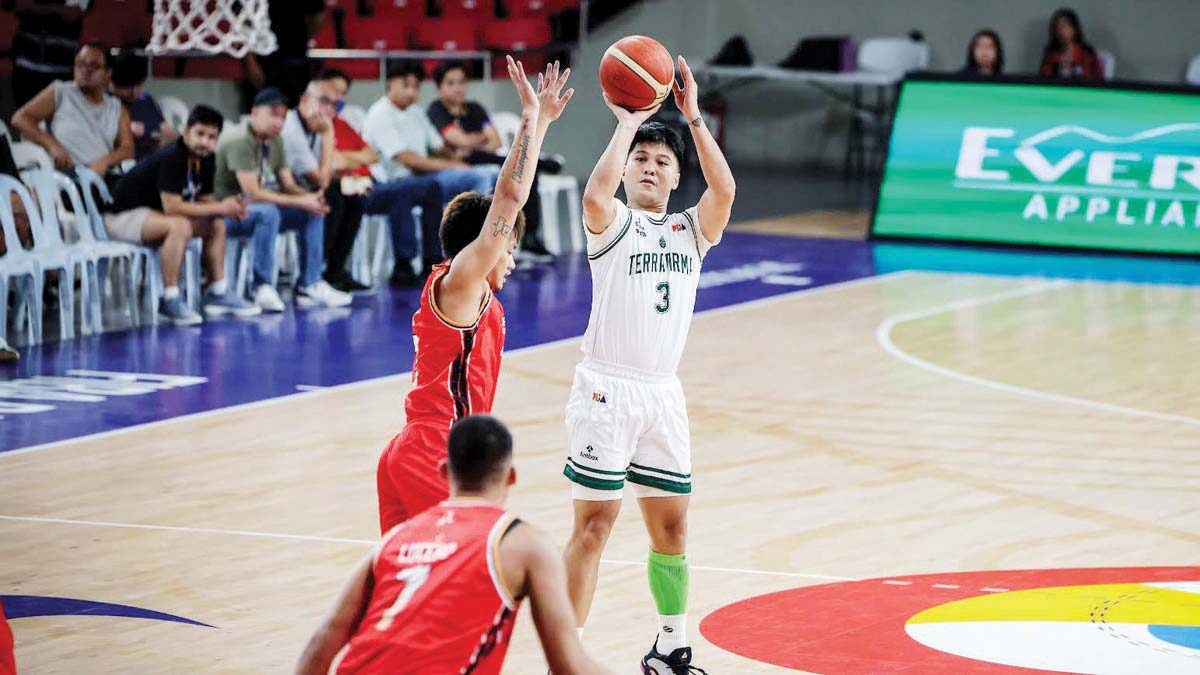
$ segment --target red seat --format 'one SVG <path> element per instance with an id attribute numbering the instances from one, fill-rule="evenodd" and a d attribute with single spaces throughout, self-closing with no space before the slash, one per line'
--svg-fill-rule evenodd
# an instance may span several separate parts
<path id="1" fill-rule="evenodd" d="M 149 42 L 152 32 L 153 14 L 148 11 L 145 0 L 95 0 L 90 10 L 84 15 L 81 36 L 83 42 L 96 41 L 109 46 L 118 47 L 134 46 L 143 47 Z"/>
<path id="2" fill-rule="evenodd" d="M 441 0 L 442 17 L 446 19 L 467 18 L 482 21 L 495 17 L 494 0 Z"/>
<path id="3" fill-rule="evenodd" d="M 346 27 L 347 48 L 361 50 L 392 51 L 404 50 L 409 47 L 408 29 L 396 21 L 379 19 L 377 10 L 377 18 L 357 17 L 347 16 Z M 326 64 L 341 69 L 354 79 L 380 79 L 379 59 L 365 59 L 343 60 L 328 60 Z"/>
<path id="4" fill-rule="evenodd" d="M 208 79 L 231 80 L 240 81 L 244 77 L 241 60 L 230 56 L 221 56 L 201 57 L 162 58 L 154 58 L 152 68 L 153 75 L 157 78 Z"/>
<path id="5" fill-rule="evenodd" d="M 577 10 L 581 8 L 581 0 L 547 0 L 549 11 L 552 13 L 556 13 L 570 9 L 574 9 Z"/>
<path id="6" fill-rule="evenodd" d="M 525 18 L 521 19 L 497 20 L 488 23 L 483 29 L 483 45 L 490 49 L 520 52 L 540 49 L 550 44 L 552 40 L 548 21 L 541 18 Z"/>
<path id="7" fill-rule="evenodd" d="M 17 22 L 15 13 L 8 11 L 0 11 L 0 52 L 10 52 L 16 32 L 16 26 Z"/>
<path id="8" fill-rule="evenodd" d="M 380 19 L 399 19 L 406 25 L 412 25 L 424 19 L 425 0 L 375 0 L 373 18 Z"/>
<path id="9" fill-rule="evenodd" d="M 428 19 L 417 25 L 412 41 L 414 46 L 426 49 L 445 51 L 476 51 L 479 47 L 478 31 L 476 22 L 466 19 Z"/>
<path id="10" fill-rule="evenodd" d="M 515 18 L 529 18 L 538 17 L 545 21 L 550 13 L 552 4 L 551 0 L 508 0 L 508 8 L 510 17 Z"/>

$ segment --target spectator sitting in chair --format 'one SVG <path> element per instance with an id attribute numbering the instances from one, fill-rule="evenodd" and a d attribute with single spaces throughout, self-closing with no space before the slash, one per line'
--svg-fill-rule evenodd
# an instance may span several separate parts
<path id="1" fill-rule="evenodd" d="M 280 135 L 286 119 L 287 99 L 279 89 L 266 88 L 254 97 L 249 121 L 231 129 L 220 141 L 217 148 L 215 184 L 216 198 L 221 199 L 243 195 L 250 201 L 244 218 L 226 216 L 227 234 L 236 237 L 252 236 L 254 249 L 253 300 L 263 311 L 282 312 L 285 306 L 276 289 L 275 235 L 278 231 L 299 230 L 300 280 L 295 294 L 297 305 L 303 307 L 349 305 L 352 297 L 331 287 L 322 278 L 324 260 L 323 223 L 328 207 L 321 192 L 310 192 L 299 186 L 287 164 L 287 159 Z"/>
<path id="2" fill-rule="evenodd" d="M 134 139 L 135 157 L 139 162 L 162 147 L 167 147 L 180 136 L 166 119 L 155 99 L 141 88 L 147 77 L 147 60 L 126 49 L 114 59 L 110 89 L 111 93 L 118 98 L 129 115 L 131 129 Z"/>
<path id="3" fill-rule="evenodd" d="M 1050 20 L 1048 41 L 1044 49 L 1041 70 L 1042 76 L 1069 79 L 1099 80 L 1103 78 L 1103 69 L 1096 51 L 1086 40 L 1077 14 L 1068 7 L 1056 11 Z"/>
<path id="4" fill-rule="evenodd" d="M 258 315 L 262 310 L 232 292 L 225 276 L 226 229 L 224 217 L 245 218 L 245 205 L 235 196 L 217 202 L 213 196 L 215 168 L 214 152 L 223 123 L 221 114 L 209 106 L 197 105 L 189 115 L 183 136 L 140 162 L 118 183 L 113 202 L 121 210 L 146 209 L 163 216 L 166 227 L 152 226 L 142 230 L 142 243 L 153 244 L 160 243 L 161 266 L 165 289 L 158 313 L 162 320 L 178 325 L 197 324 L 203 319 L 182 300 L 178 286 L 180 270 L 188 242 L 194 236 L 203 238 L 203 259 L 210 283 L 203 301 L 204 313 L 210 316 L 232 315 L 242 317 Z"/>
<path id="5" fill-rule="evenodd" d="M 439 97 L 428 106 L 428 116 L 443 138 L 459 158 L 472 165 L 503 165 L 505 155 L 497 154 L 502 145 L 500 136 L 481 104 L 467 100 L 467 70 L 461 62 L 446 61 L 439 64 L 433 74 Z M 535 173 L 529 198 L 523 208 L 526 222 L 526 230 L 520 248 L 527 256 L 542 262 L 553 261 L 554 257 L 545 247 L 540 238 L 541 205 L 537 174 Z M 558 173 L 562 164 L 552 159 L 539 159 L 537 172 Z"/>
<path id="6" fill-rule="evenodd" d="M 996 32 L 990 29 L 984 29 L 977 32 L 972 38 L 968 46 L 966 63 L 960 73 L 966 75 L 973 75 L 983 78 L 994 78 L 1003 74 L 1004 62 L 1004 54 L 1002 44 Z"/>
<path id="7" fill-rule="evenodd" d="M 365 197 L 361 194 L 345 194 L 342 181 L 335 176 L 336 147 L 335 142 L 336 133 L 333 121 L 337 114 L 337 93 L 327 80 L 313 79 L 302 95 L 298 107 L 289 111 L 281 134 L 289 167 L 299 183 L 306 189 L 322 192 L 329 209 L 325 217 L 324 244 L 326 267 L 324 278 L 331 286 L 342 292 L 363 291 L 369 288 L 357 282 L 350 276 L 346 268 L 347 259 L 359 230 L 364 210 Z"/>
<path id="8" fill-rule="evenodd" d="M 121 162 L 134 157 L 134 143 L 128 114 L 117 99 L 108 93 L 111 68 L 108 51 L 96 43 L 89 43 L 80 47 L 75 56 L 73 81 L 54 81 L 18 110 L 12 118 L 13 125 L 24 138 L 40 145 L 51 155 L 58 170 L 68 171 L 75 165 L 86 165 L 113 186 L 118 181 Z M 128 231 L 137 231 L 139 223 L 129 225 Z M 39 127 L 44 122 L 48 131 Z"/>
<path id="9" fill-rule="evenodd" d="M 459 194 L 471 190 L 485 195 L 494 181 L 495 172 L 490 176 L 474 171 L 448 148 L 429 120 L 424 110 L 415 105 L 425 71 L 417 61 L 402 61 L 389 65 L 385 95 L 370 107 L 364 123 L 363 137 L 379 153 L 380 161 L 373 169 L 380 184 L 372 191 L 367 203 L 367 213 L 389 213 L 397 265 L 390 281 L 397 286 L 419 285 L 432 267 L 443 260 L 439 236 L 441 213 L 446 203 Z M 421 205 L 424 268 L 418 276 L 404 259 L 415 255 L 415 235 L 410 226 L 412 205 Z M 431 202 L 431 191 L 436 192 L 436 200 Z"/>

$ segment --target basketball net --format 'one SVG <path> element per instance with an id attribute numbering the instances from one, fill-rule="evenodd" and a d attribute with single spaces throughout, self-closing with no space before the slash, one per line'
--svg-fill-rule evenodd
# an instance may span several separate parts
<path id="1" fill-rule="evenodd" d="M 276 37 L 271 29 L 268 13 L 268 0 L 154 0 L 153 34 L 146 51 L 154 55 L 198 51 L 214 54 L 224 53 L 239 58 L 252 51 L 258 54 L 269 54 L 277 49 Z"/>

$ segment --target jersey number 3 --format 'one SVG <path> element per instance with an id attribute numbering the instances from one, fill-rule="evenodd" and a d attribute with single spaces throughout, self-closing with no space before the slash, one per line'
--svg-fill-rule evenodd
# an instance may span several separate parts
<path id="1" fill-rule="evenodd" d="M 404 582 L 404 586 L 392 606 L 386 610 L 375 626 L 376 631 L 384 631 L 388 629 L 397 615 L 401 613 L 419 589 L 428 579 L 431 569 L 431 565 L 423 565 L 404 569 L 395 576 L 398 581 Z"/>
<path id="2" fill-rule="evenodd" d="M 668 282 L 660 282 L 655 286 L 655 290 L 661 295 L 660 301 L 654 305 L 654 309 L 659 313 L 666 313 L 670 307 L 670 288 Z"/>

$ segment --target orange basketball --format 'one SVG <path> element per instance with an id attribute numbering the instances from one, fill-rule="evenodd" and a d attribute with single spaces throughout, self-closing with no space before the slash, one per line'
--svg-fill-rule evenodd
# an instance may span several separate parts
<path id="1" fill-rule="evenodd" d="M 670 53 L 658 42 L 650 37 L 635 35 L 622 38 L 609 47 L 602 58 L 599 71 L 601 85 L 610 102 L 630 110 L 646 110 L 659 104 L 669 95 L 674 75 L 674 64 Z"/>

